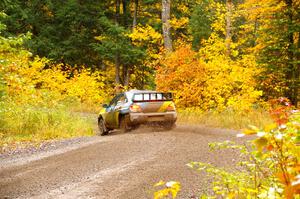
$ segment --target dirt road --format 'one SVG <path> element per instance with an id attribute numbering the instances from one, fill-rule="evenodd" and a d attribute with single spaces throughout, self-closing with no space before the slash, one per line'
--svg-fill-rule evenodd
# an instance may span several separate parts
<path id="1" fill-rule="evenodd" d="M 231 140 L 236 140 L 235 136 L 236 132 L 225 130 L 211 129 L 198 126 L 180 126 L 171 131 L 155 131 L 145 128 L 139 129 L 129 133 L 123 134 L 115 132 L 107 136 L 96 136 L 85 141 L 72 144 L 53 150 L 14 157 L 8 157 L 0 159 L 0 198 L 103 198 L 112 199 L 116 198 L 127 199 L 152 198 L 153 184 L 161 180 L 168 181 L 179 181 L 183 187 L 178 198 L 195 198 L 201 193 L 208 192 L 210 180 L 205 174 L 196 172 L 185 165 L 191 161 L 200 161 L 222 166 L 230 167 L 238 157 L 235 151 L 229 150 L 218 152 L 209 152 L 208 142 Z"/>

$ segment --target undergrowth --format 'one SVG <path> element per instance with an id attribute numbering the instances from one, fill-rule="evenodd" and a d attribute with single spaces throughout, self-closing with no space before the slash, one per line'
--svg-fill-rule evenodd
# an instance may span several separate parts
<path id="1" fill-rule="evenodd" d="M 0 104 L 0 147 L 17 143 L 24 143 L 29 142 L 34 143 L 38 143 L 42 141 L 56 139 L 84 136 L 89 136 L 94 134 L 93 129 L 93 124 L 91 119 L 80 117 L 78 114 L 69 112 L 67 108 L 63 106 L 52 108 L 43 108 L 31 105 L 18 105 L 14 102 L 2 101 Z"/>
<path id="2" fill-rule="evenodd" d="M 211 127 L 216 127 L 232 129 L 242 129 L 246 128 L 250 125 L 254 125 L 260 127 L 261 127 L 271 122 L 272 120 L 270 116 L 266 110 L 262 109 L 253 109 L 246 111 L 238 111 L 230 109 L 227 109 L 222 112 L 212 111 L 208 112 L 204 112 L 198 109 L 186 109 L 182 110 L 178 110 L 178 124 L 199 124 Z"/>

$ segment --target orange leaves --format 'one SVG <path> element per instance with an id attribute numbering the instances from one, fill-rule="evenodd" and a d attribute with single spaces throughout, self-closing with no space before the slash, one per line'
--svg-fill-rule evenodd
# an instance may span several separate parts
<path id="1" fill-rule="evenodd" d="M 270 101 L 271 107 L 270 114 L 275 122 L 279 125 L 282 125 L 287 123 L 290 115 L 291 107 L 290 101 L 286 98 L 280 97 L 282 98 L 271 100 Z"/>
<path id="2" fill-rule="evenodd" d="M 244 131 L 243 134 L 238 134 L 237 137 L 241 137 L 247 135 L 256 135 L 257 137 L 252 140 L 252 142 L 256 150 L 253 154 L 260 154 L 255 158 L 259 158 L 255 162 L 256 166 L 263 170 L 266 168 L 271 169 L 271 172 L 266 180 L 267 180 L 273 183 L 272 187 L 282 187 L 283 189 L 284 198 L 290 199 L 300 195 L 300 147 L 298 144 L 297 138 L 299 135 L 299 126 L 300 116 L 297 111 L 291 111 L 289 101 L 284 98 L 280 98 L 277 100 L 273 100 L 271 113 L 273 114 L 273 118 L 276 123 L 271 124 L 261 129 L 251 126 L 250 129 Z M 258 162 L 261 162 L 265 164 L 259 165 Z M 275 165 L 273 166 L 269 168 L 269 165 Z"/>
<path id="3" fill-rule="evenodd" d="M 240 60 L 234 62 L 227 58 L 221 54 L 217 55 L 212 53 L 216 51 L 217 46 L 206 44 L 209 46 L 200 51 L 201 57 L 188 46 L 182 46 L 174 52 L 170 54 L 161 61 L 157 71 L 156 81 L 158 89 L 163 91 L 172 90 L 176 95 L 176 102 L 179 107 L 199 107 L 203 110 L 208 110 L 213 109 L 222 110 L 227 107 L 232 107 L 238 109 L 248 109 L 257 99 L 261 95 L 260 91 L 255 90 L 256 83 L 253 77 L 257 74 L 255 62 L 253 58 L 249 56 L 245 56 Z M 207 61 L 200 60 L 202 59 L 200 58 L 207 59 Z"/>
<path id="4" fill-rule="evenodd" d="M 277 174 L 277 177 L 282 184 L 284 184 L 285 188 L 284 189 L 284 194 L 286 199 L 291 199 L 295 198 L 296 195 L 300 195 L 300 172 L 298 169 L 298 175 L 296 176 L 291 173 L 287 173 L 281 172 Z"/>
<path id="5" fill-rule="evenodd" d="M 180 48 L 176 51 L 168 55 L 169 56 L 162 60 L 159 67 L 158 66 L 156 80 L 158 90 L 166 91 L 171 90 L 176 94 L 176 102 L 179 106 L 184 107 L 193 106 L 197 106 L 201 104 L 201 93 L 200 93 L 203 88 L 204 82 L 204 68 L 202 64 L 198 61 L 196 57 L 196 53 L 192 50 L 190 46 L 185 46 Z"/>

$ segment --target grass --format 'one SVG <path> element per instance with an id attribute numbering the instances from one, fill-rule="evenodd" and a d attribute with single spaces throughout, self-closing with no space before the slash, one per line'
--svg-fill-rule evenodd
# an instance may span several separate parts
<path id="1" fill-rule="evenodd" d="M 178 123 L 185 124 L 200 124 L 211 127 L 216 127 L 232 129 L 236 129 L 238 130 L 246 128 L 250 125 L 253 125 L 258 127 L 262 127 L 273 122 L 269 115 L 267 111 L 262 109 L 253 109 L 249 111 L 236 111 L 228 109 L 222 112 L 202 112 L 198 110 L 178 110 Z"/>
<path id="2" fill-rule="evenodd" d="M 42 141 L 49 140 L 83 136 L 89 136 L 94 134 L 93 127 L 93 123 L 90 119 L 81 117 L 77 114 L 71 113 L 68 109 L 64 107 L 56 108 L 48 109 L 50 108 L 42 108 L 29 105 L 17 105 L 12 102 L 0 102 L 0 147 L 7 145 L 12 145 L 15 143 L 25 142 L 38 143 Z"/>
<path id="3" fill-rule="evenodd" d="M 0 104 L 0 149 L 4 146 L 14 145 L 17 143 L 39 143 L 48 140 L 54 140 L 75 137 L 94 135 L 94 125 L 92 119 L 88 118 L 84 118 L 74 111 L 85 112 L 93 112 L 100 107 L 94 106 L 95 107 L 83 106 L 78 106 L 76 110 L 74 104 L 63 103 L 65 104 L 54 108 L 41 108 L 40 106 L 28 105 L 18 105 L 12 101 L 2 101 Z M 178 123 L 185 124 L 201 124 L 207 126 L 234 129 L 241 129 L 246 128 L 250 125 L 254 125 L 260 127 L 270 123 L 272 121 L 267 112 L 261 109 L 254 109 L 246 112 L 234 111 L 229 109 L 222 112 L 202 112 L 199 110 L 186 110 L 178 110 Z"/>

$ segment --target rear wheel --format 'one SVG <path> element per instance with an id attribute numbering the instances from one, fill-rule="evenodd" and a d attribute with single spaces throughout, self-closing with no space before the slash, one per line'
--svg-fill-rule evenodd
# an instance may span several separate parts
<path id="1" fill-rule="evenodd" d="M 175 122 L 167 122 L 163 124 L 163 128 L 166 130 L 171 130 L 175 128 L 176 126 Z"/>
<path id="2" fill-rule="evenodd" d="M 100 133 L 101 136 L 107 135 L 109 131 L 105 125 L 105 123 L 103 119 L 104 118 L 99 118 L 98 121 L 98 126 Z"/>
<path id="3" fill-rule="evenodd" d="M 127 132 L 131 130 L 131 127 L 129 125 L 129 116 L 127 115 L 125 115 L 121 117 L 120 120 L 120 131 L 123 133 Z"/>

